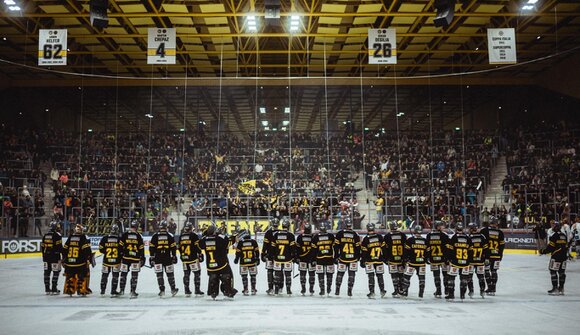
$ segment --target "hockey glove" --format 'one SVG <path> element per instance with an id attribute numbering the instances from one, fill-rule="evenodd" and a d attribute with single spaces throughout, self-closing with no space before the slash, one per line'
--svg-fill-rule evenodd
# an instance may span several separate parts
<path id="1" fill-rule="evenodd" d="M 266 263 L 267 262 L 267 258 L 265 254 L 266 253 L 262 253 L 261 258 L 262 262 Z"/>
<path id="2" fill-rule="evenodd" d="M 145 258 L 143 258 L 145 257 L 141 258 L 139 263 L 140 267 L 143 267 L 145 263 Z"/>
<path id="3" fill-rule="evenodd" d="M 361 268 L 365 268 L 365 264 L 363 260 L 360 261 L 360 266 Z"/>
<path id="4" fill-rule="evenodd" d="M 544 254 L 546 254 L 546 249 L 541 249 L 540 248 L 539 253 L 543 255 Z"/>
<path id="5" fill-rule="evenodd" d="M 256 266 L 260 265 L 260 258 L 256 258 Z"/>
<path id="6" fill-rule="evenodd" d="M 173 264 L 177 264 L 177 258 L 174 254 L 174 256 L 172 256 L 172 262 Z"/>
<path id="7" fill-rule="evenodd" d="M 204 262 L 204 254 L 200 253 L 198 258 L 200 262 Z"/>
<path id="8" fill-rule="evenodd" d="M 149 259 L 149 265 L 152 267 L 154 267 L 155 263 L 155 257 L 153 256 L 152 255 Z"/>
<path id="9" fill-rule="evenodd" d="M 238 264 L 239 262 L 239 256 L 236 256 L 234 260 L 234 264 Z"/>

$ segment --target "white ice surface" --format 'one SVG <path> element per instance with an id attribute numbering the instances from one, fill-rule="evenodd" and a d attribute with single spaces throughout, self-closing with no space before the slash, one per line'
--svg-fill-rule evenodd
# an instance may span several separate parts
<path id="1" fill-rule="evenodd" d="M 294 297 L 270 297 L 265 294 L 266 272 L 261 265 L 258 277 L 258 295 L 246 297 L 238 294 L 233 301 L 212 301 L 207 298 L 186 298 L 183 293 L 182 270 L 178 267 L 176 278 L 180 292 L 176 297 L 159 298 L 156 277 L 151 269 L 142 269 L 138 286 L 139 298 L 131 300 L 126 296 L 119 298 L 102 297 L 98 294 L 100 282 L 100 262 L 91 272 L 91 288 L 96 293 L 88 297 L 44 296 L 41 258 L 0 259 L 0 334 L 72 334 L 76 335 L 145 334 L 383 334 L 524 334 L 576 333 L 580 308 L 580 261 L 568 263 L 566 296 L 547 296 L 546 291 L 551 287 L 546 256 L 524 255 L 506 255 L 499 273 L 498 293 L 495 297 L 468 299 L 463 302 L 448 302 L 433 298 L 433 278 L 428 272 L 425 299 L 417 299 L 418 283 L 416 276 L 412 281 L 409 300 L 391 299 L 367 300 L 367 276 L 359 267 L 353 298 L 346 297 L 346 275 L 343 281 L 341 297 L 299 296 L 300 285 L 298 276 L 293 283 Z M 234 264 L 235 286 L 240 292 L 242 284 Z M 202 271 L 202 290 L 207 291 L 207 275 Z M 390 276 L 385 274 L 388 292 L 393 291 Z M 58 283 L 62 291 L 62 276 Z"/>

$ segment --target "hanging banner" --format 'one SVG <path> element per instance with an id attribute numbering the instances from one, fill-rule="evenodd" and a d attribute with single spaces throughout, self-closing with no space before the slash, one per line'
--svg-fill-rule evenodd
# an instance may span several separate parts
<path id="1" fill-rule="evenodd" d="M 67 29 L 39 29 L 39 36 L 38 59 L 38 66 L 56 66 L 67 65 Z"/>
<path id="2" fill-rule="evenodd" d="M 368 29 L 368 42 L 369 64 L 397 64 L 396 29 Z"/>
<path id="3" fill-rule="evenodd" d="M 489 64 L 516 64 L 517 61 L 515 31 L 513 28 L 503 28 L 499 29 L 487 29 L 488 39 L 488 46 Z"/>
<path id="4" fill-rule="evenodd" d="M 147 64 L 176 64 L 176 33 L 174 28 L 148 28 L 148 41 L 147 60 Z"/>

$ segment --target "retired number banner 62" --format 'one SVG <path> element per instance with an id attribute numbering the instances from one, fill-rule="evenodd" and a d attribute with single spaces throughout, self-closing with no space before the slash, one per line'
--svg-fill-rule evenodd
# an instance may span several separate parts
<path id="1" fill-rule="evenodd" d="M 67 29 L 39 29 L 38 66 L 56 66 L 67 65 Z"/>

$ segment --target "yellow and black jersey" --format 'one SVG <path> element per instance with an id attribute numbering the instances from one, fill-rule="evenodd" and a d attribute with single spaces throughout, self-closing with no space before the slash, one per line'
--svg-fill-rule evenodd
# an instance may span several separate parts
<path id="1" fill-rule="evenodd" d="M 92 254 L 90 242 L 84 234 L 76 234 L 69 236 L 66 242 L 63 247 L 63 253 L 64 265 L 67 267 L 75 267 L 86 266 L 88 261 L 90 261 Z"/>
<path id="2" fill-rule="evenodd" d="M 245 239 L 238 242 L 236 246 L 236 257 L 239 261 L 240 266 L 255 266 L 260 258 L 260 254 L 259 247 L 256 241 L 252 239 Z"/>
<path id="3" fill-rule="evenodd" d="M 62 237 L 58 232 L 47 232 L 43 237 L 41 243 L 41 249 L 43 258 L 43 262 L 52 263 L 56 263 L 61 260 L 62 250 L 63 250 Z"/>
<path id="4" fill-rule="evenodd" d="M 137 232 L 128 231 L 124 233 L 121 238 L 119 243 L 121 247 L 122 259 L 127 262 L 139 262 L 145 258 L 144 253 L 144 244 L 142 236 Z"/>
<path id="5" fill-rule="evenodd" d="M 199 247 L 199 238 L 197 234 L 193 232 L 185 233 L 180 235 L 179 240 L 179 246 L 180 258 L 182 262 L 186 264 L 195 262 L 199 257 L 200 250 Z"/>
<path id="6" fill-rule="evenodd" d="M 505 245 L 504 234 L 500 229 L 491 227 L 486 227 L 481 229 L 480 233 L 485 236 L 488 244 L 489 250 L 488 255 L 489 259 L 493 259 L 500 260 L 503 258 L 503 253 Z"/>
<path id="7" fill-rule="evenodd" d="M 314 251 L 315 260 L 318 265 L 333 265 L 335 256 L 334 251 L 334 243 L 335 239 L 333 234 L 329 233 L 319 233 L 314 236 L 312 240 L 312 247 Z"/>
<path id="8" fill-rule="evenodd" d="M 361 258 L 364 263 L 369 264 L 382 264 L 384 260 L 384 252 L 385 244 L 383 236 L 375 233 L 371 233 L 364 237 L 361 243 Z"/>
<path id="9" fill-rule="evenodd" d="M 208 272 L 213 272 L 221 270 L 229 266 L 228 254 L 228 250 L 232 243 L 232 239 L 219 235 L 213 235 L 211 236 L 206 236 L 199 240 L 199 245 L 200 249 L 204 251 L 206 255 L 205 259 L 206 263 L 206 267 Z"/>
<path id="10" fill-rule="evenodd" d="M 386 261 L 390 264 L 397 265 L 403 263 L 404 252 L 404 248 L 406 240 L 406 235 L 399 231 L 392 231 L 394 232 L 387 233 L 384 238 L 385 242 L 385 247 L 386 255 L 385 253 Z"/>
<path id="11" fill-rule="evenodd" d="M 265 231 L 264 236 L 262 252 L 268 260 L 273 260 L 274 254 L 275 254 L 273 250 L 272 249 L 273 234 L 278 230 L 273 228 L 269 228 Z"/>
<path id="12" fill-rule="evenodd" d="M 155 257 L 155 262 L 161 264 L 165 265 L 169 265 L 173 264 L 172 260 L 176 255 L 176 244 L 173 235 L 167 232 L 158 232 L 153 235 L 149 243 L 149 249 L 150 257 Z"/>
<path id="13" fill-rule="evenodd" d="M 568 256 L 567 254 L 568 250 L 567 246 L 568 242 L 566 234 L 562 232 L 556 232 L 550 237 L 547 248 L 546 248 L 544 253 L 551 254 L 551 259 L 554 259 L 555 261 L 562 262 L 566 261 Z"/>
<path id="14" fill-rule="evenodd" d="M 302 234 L 298 236 L 296 243 L 297 245 L 297 252 L 299 261 L 304 262 L 310 263 L 310 262 L 314 261 L 314 251 L 311 244 L 313 236 L 310 234 Z"/>
<path id="15" fill-rule="evenodd" d="M 472 247 L 470 256 L 469 260 L 471 265 L 478 266 L 484 265 L 485 261 L 488 256 L 488 244 L 485 236 L 480 233 L 476 233 L 471 235 L 470 236 Z"/>
<path id="16" fill-rule="evenodd" d="M 461 233 L 459 233 L 452 236 L 449 241 L 447 245 L 447 258 L 450 263 L 456 267 L 463 268 L 469 266 L 469 260 L 471 248 L 471 241 L 468 235 Z"/>
<path id="17" fill-rule="evenodd" d="M 445 255 L 446 246 L 449 242 L 449 238 L 447 234 L 443 232 L 439 231 L 434 231 L 427 234 L 426 240 L 428 248 L 428 259 L 431 265 L 440 265 L 446 262 Z"/>
<path id="18" fill-rule="evenodd" d="M 420 236 L 412 236 L 406 240 L 404 254 L 405 252 L 405 259 L 409 265 L 414 266 L 425 266 L 427 259 L 427 253 L 428 247 L 426 239 Z"/>
<path id="19" fill-rule="evenodd" d="M 121 262 L 122 256 L 119 236 L 115 235 L 108 235 L 101 238 L 99 245 L 99 251 L 103 256 L 103 265 L 110 266 L 119 265 Z"/>
<path id="20" fill-rule="evenodd" d="M 358 234 L 352 230 L 348 229 L 349 230 L 342 230 L 337 233 L 335 237 L 335 250 L 337 257 L 340 262 L 345 263 L 357 262 L 360 258 L 360 248 L 361 250 L 360 238 Z"/>
<path id="21" fill-rule="evenodd" d="M 284 230 L 279 230 L 273 234 L 271 245 L 271 250 L 273 254 L 273 260 L 277 262 L 283 263 L 292 262 L 296 254 L 296 244 L 294 234 Z"/>

